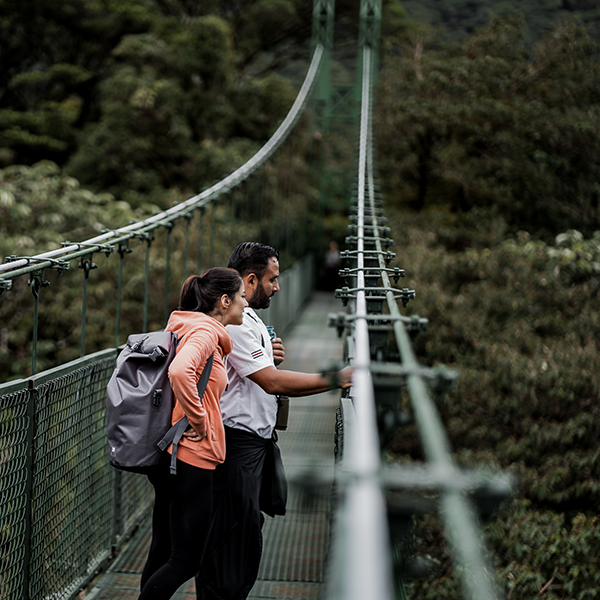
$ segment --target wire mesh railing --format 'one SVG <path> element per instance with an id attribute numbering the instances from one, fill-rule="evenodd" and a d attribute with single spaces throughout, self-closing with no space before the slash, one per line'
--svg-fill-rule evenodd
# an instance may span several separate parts
<path id="1" fill-rule="evenodd" d="M 105 420 L 106 384 L 114 367 L 117 350 L 110 349 L 32 377 L 0 386 L 0 446 L 2 453 L 0 468 L 0 510 L 2 514 L 0 588 L 1 598 L 70 598 L 109 559 L 113 551 L 135 526 L 152 501 L 151 488 L 143 479 L 126 474 L 119 483 L 121 497 L 118 522 L 113 519 L 115 480 L 106 459 Z"/>
<path id="2" fill-rule="evenodd" d="M 145 477 L 113 470 L 107 460 L 105 425 L 106 386 L 115 365 L 121 334 L 162 328 L 172 307 L 172 283 L 176 282 L 176 290 L 191 270 L 201 271 L 201 265 L 226 264 L 229 253 L 241 241 L 257 238 L 285 250 L 291 239 L 297 245 L 286 252 L 290 256 L 304 256 L 281 274 L 282 293 L 275 297 L 265 319 L 283 334 L 311 293 L 314 281 L 313 260 L 309 253 L 311 234 L 306 223 L 285 213 L 298 203 L 286 202 L 289 186 L 278 185 L 279 171 L 289 174 L 285 160 L 295 161 L 294 150 L 280 151 L 306 106 L 319 69 L 324 48 L 317 46 L 301 89 L 286 119 L 266 144 L 249 161 L 226 178 L 187 201 L 148 218 L 78 243 L 64 242 L 61 248 L 30 257 L 9 256 L 0 268 L 0 292 L 4 292 L 0 312 L 3 320 L 11 309 L 21 319 L 29 292 L 33 294 L 30 367 L 15 380 L 0 384 L 0 597 L 7 600 L 71 600 L 91 581 L 132 534 L 151 507 L 154 495 Z M 57 300 L 64 313 L 80 302 L 80 329 L 73 360 L 56 359 L 59 366 L 38 373 L 41 362 L 46 304 Z M 109 271 L 106 263 L 95 265 L 104 253 L 107 261 L 117 255 L 105 284 L 114 293 L 114 324 L 106 324 L 107 310 L 97 310 L 99 284 L 90 277 L 95 269 Z M 83 273 L 80 282 L 67 273 L 75 260 Z M 45 304 L 43 296 L 50 285 L 59 289 Z M 110 346 L 114 340 L 114 347 L 88 354 L 90 345 Z M 136 296 L 125 297 L 125 287 L 142 288 Z M 143 252 L 134 252 L 133 242 L 139 242 Z M 4 369 L 9 378 L 21 372 Z M 65 336 L 67 346 L 76 338 Z M 271 203 L 264 202 L 269 192 Z"/>
<path id="3" fill-rule="evenodd" d="M 345 337 L 348 358 L 355 367 L 351 397 L 342 398 L 337 436 L 337 468 L 338 509 L 335 522 L 333 554 L 327 597 L 336 600 L 405 598 L 404 574 L 415 497 L 420 510 L 431 503 L 423 499 L 426 493 L 438 497 L 437 504 L 462 584 L 464 597 L 473 600 L 500 599 L 475 506 L 470 495 L 479 492 L 499 500 L 511 494 L 511 480 L 501 474 L 463 472 L 454 464 L 448 439 L 429 390 L 430 385 L 440 390 L 451 386 L 457 374 L 447 369 L 429 369 L 418 364 L 410 338 L 427 327 L 427 319 L 401 316 L 398 301 L 405 306 L 416 296 L 414 290 L 393 288 L 390 279 L 397 281 L 405 272 L 388 264 L 396 257 L 389 249 L 391 245 L 374 166 L 371 125 L 373 54 L 368 44 L 363 51 L 361 114 L 357 184 L 347 242 L 350 247 L 342 255 L 351 265 L 340 273 L 346 278 L 347 286 L 335 292 L 351 310 L 331 317 L 331 321 Z M 401 400 L 404 393 L 408 395 L 413 417 L 420 435 L 425 461 L 423 466 L 382 465 L 382 452 L 388 439 L 402 421 Z M 412 497 L 409 502 L 404 495 L 407 491 Z"/>
<path id="4" fill-rule="evenodd" d="M 118 349 L 107 349 L 28 378 L 0 385 L 0 586 L 0 597 L 7 600 L 71 600 L 101 570 L 130 537 L 152 508 L 153 492 L 146 477 L 113 469 L 108 462 L 105 425 L 106 387 L 115 365 Z M 283 332 L 312 293 L 313 263 L 309 255 L 280 275 L 281 287 L 291 291 L 274 299 L 265 319 Z"/>

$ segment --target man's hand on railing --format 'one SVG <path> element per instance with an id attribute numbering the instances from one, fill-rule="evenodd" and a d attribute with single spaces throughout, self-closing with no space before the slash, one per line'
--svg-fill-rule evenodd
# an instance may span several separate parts
<path id="1" fill-rule="evenodd" d="M 352 381 L 353 367 L 348 366 L 341 370 L 337 373 L 338 385 L 341 389 L 346 389 L 352 386 Z"/>
<path id="2" fill-rule="evenodd" d="M 340 370 L 329 370 L 320 372 L 322 376 L 329 381 L 329 389 L 339 389 L 337 388 L 346 389 L 352 386 L 352 382 L 353 366 L 347 366 Z"/>

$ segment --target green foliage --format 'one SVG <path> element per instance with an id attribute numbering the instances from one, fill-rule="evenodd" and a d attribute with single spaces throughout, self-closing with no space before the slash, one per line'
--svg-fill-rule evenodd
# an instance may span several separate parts
<path id="1" fill-rule="evenodd" d="M 594 232 L 592 239 L 586 240 L 581 233 L 575 230 L 570 230 L 556 237 L 556 247 L 548 250 L 549 256 L 556 265 L 556 269 L 563 269 L 574 284 L 600 275 L 600 232 Z"/>
<path id="2" fill-rule="evenodd" d="M 170 59 L 166 65 L 170 73 L 176 72 L 182 80 L 182 86 L 192 89 L 199 86 L 209 89 L 223 85 L 233 75 L 234 51 L 231 27 L 222 19 L 213 15 L 201 17 L 190 18 L 183 29 L 175 19 L 162 19 L 156 28 L 159 35 L 165 39 L 171 55 Z"/>
<path id="3" fill-rule="evenodd" d="M 487 544 L 495 556 L 497 564 L 496 579 L 501 590 L 512 600 L 525 600 L 539 596 L 553 600 L 587 599 L 597 597 L 600 582 L 600 572 L 598 568 L 598 552 L 600 548 L 600 524 L 597 516 L 588 516 L 582 513 L 575 513 L 570 516 L 550 510 L 536 509 L 530 501 L 517 499 L 503 509 L 501 514 L 486 527 Z M 449 559 L 449 551 L 439 522 L 430 515 L 418 521 L 414 538 L 415 550 L 427 556 L 429 563 L 434 567 L 428 578 L 407 583 L 408 598 L 458 599 L 463 597 L 456 573 Z"/>
<path id="4" fill-rule="evenodd" d="M 3 164 L 33 163 L 41 159 L 50 159 L 63 162 L 73 149 L 76 131 L 84 120 L 93 114 L 95 106 L 94 87 L 103 68 L 102 64 L 112 48 L 125 31 L 135 31 L 148 26 L 150 14 L 147 0 L 128 0 L 124 2 L 109 2 L 82 0 L 68 0 L 58 3 L 47 0 L 36 1 L 35 5 L 4 0 L 7 10 L 0 24 L 0 114 L 15 120 L 13 112 L 22 113 L 23 119 L 8 125 L 0 137 L 0 158 Z"/>
<path id="5" fill-rule="evenodd" d="M 46 161 L 30 166 L 12 166 L 0 171 L 0 260 L 12 254 L 28 256 L 54 249 L 63 241 L 89 238 L 99 234 L 106 227 L 116 228 L 127 224 L 136 215 L 125 202 L 116 202 L 110 194 L 95 194 L 81 187 L 78 181 L 63 174 L 56 164 Z"/>
<path id="6" fill-rule="evenodd" d="M 242 138 L 263 141 L 279 123 L 293 102 L 294 93 L 287 81 L 273 75 L 258 81 L 249 79 L 235 80 L 233 67 L 234 61 L 231 30 L 225 21 L 214 16 L 189 18 L 184 29 L 175 18 L 161 20 L 156 32 L 125 36 L 113 52 L 119 63 L 113 74 L 102 82 L 100 99 L 104 114 L 99 122 L 90 124 L 83 132 L 79 149 L 71 159 L 69 170 L 87 185 L 108 190 L 136 205 L 143 196 L 150 196 L 153 201 L 164 206 L 164 198 L 167 188 L 176 187 L 192 192 L 221 177 L 243 161 L 237 160 L 241 147 L 245 145 L 244 158 L 248 158 L 259 146 L 241 142 Z"/>
<path id="7" fill-rule="evenodd" d="M 236 16 L 236 28 L 243 32 L 238 48 L 240 62 L 243 67 L 247 66 L 255 56 L 258 49 L 277 45 L 285 40 L 289 35 L 290 31 L 299 27 L 302 23 L 299 17 L 297 3 L 291 0 L 259 0 L 248 5 L 245 10 L 239 12 Z"/>
<path id="8" fill-rule="evenodd" d="M 303 3 L 280 0 L 256 0 L 239 5 L 203 2 L 196 5 L 181 1 L 129 0 L 124 2 L 67 0 L 58 4 L 41 0 L 33 12 L 22 3 L 0 22 L 2 60 L 0 66 L 0 165 L 30 164 L 50 158 L 92 190 L 108 192 L 137 206 L 147 199 L 164 207 L 171 187 L 182 189 L 184 194 L 194 193 L 225 175 L 240 163 L 236 160 L 243 137 L 255 142 L 254 149 L 267 139 L 291 106 L 295 93 L 287 81 L 272 75 L 272 65 L 289 59 L 290 54 L 307 59 L 311 12 Z M 257 65 L 268 77 L 255 82 L 245 74 Z M 274 61 L 272 53 L 275 48 L 286 50 Z M 290 36 L 301 44 L 290 44 Z"/>
<path id="9" fill-rule="evenodd" d="M 578 228 L 589 234 L 597 224 L 598 215 L 600 148 L 596 132 L 600 127 L 600 99 L 596 84 L 599 68 L 597 48 L 582 27 L 572 22 L 562 23 L 546 38 L 538 43 L 532 55 L 527 51 L 521 21 L 513 20 L 497 21 L 455 46 L 438 47 L 416 33 L 402 56 L 389 59 L 382 74 L 376 119 L 382 174 L 394 196 L 408 198 L 417 209 L 429 204 L 448 204 L 456 211 L 465 211 L 477 206 L 496 206 L 510 225 L 549 235 L 560 228 Z"/>
<path id="10" fill-rule="evenodd" d="M 95 194 L 81 187 L 76 180 L 63 174 L 56 164 L 46 161 L 30 166 L 12 166 L 0 171 L 0 260 L 12 255 L 27 256 L 55 249 L 64 241 L 78 241 L 98 235 L 105 227 L 122 227 L 137 216 L 127 203 L 115 201 L 109 194 Z M 79 285 L 66 285 L 62 280 L 76 276 L 70 272 L 61 276 L 61 281 L 49 268 L 42 276 L 53 285 L 41 291 L 40 328 L 41 332 L 38 350 L 38 371 L 59 361 L 65 362 L 78 356 L 78 335 L 81 310 L 81 291 Z M 4 293 L 0 302 L 0 371 L 3 381 L 27 373 L 31 363 L 31 333 L 33 321 L 33 296 L 27 285 L 27 277 L 21 277 L 10 291 Z M 94 344 L 94 337 L 105 342 L 112 335 L 107 329 L 111 321 L 99 307 L 111 296 L 114 286 L 114 273 L 108 278 L 104 276 L 92 293 L 90 316 L 90 343 Z"/>
<path id="11" fill-rule="evenodd" d="M 406 11 L 402 4 L 393 0 L 384 0 L 382 4 L 381 36 L 385 43 L 386 38 L 402 37 L 404 33 L 411 25 L 407 17 Z"/>
<path id="12" fill-rule="evenodd" d="M 233 247 L 245 239 L 260 239 L 279 247 L 282 269 L 288 268 L 312 246 L 317 217 L 314 173 L 307 160 L 313 153 L 311 135 L 297 133 L 281 147 L 272 160 L 247 181 L 204 208 L 178 220 L 169 235 L 170 256 L 167 264 L 167 228 L 158 227 L 149 239 L 130 239 L 126 252 L 85 256 L 97 266 L 88 275 L 84 352 L 88 354 L 112 346 L 131 332 L 142 331 L 144 308 L 148 304 L 148 331 L 163 328 L 168 311 L 175 308 L 180 285 L 187 275 L 215 265 L 225 265 Z M 0 257 L 28 256 L 54 249 L 63 241 L 80 242 L 95 236 L 106 228 L 114 229 L 148 216 L 159 208 L 155 205 L 141 204 L 134 210 L 129 203 L 115 200 L 109 193 L 97 194 L 81 187 L 78 181 L 62 172 L 56 164 L 47 161 L 31 166 L 12 166 L 0 171 Z M 49 267 L 34 276 L 44 283 L 39 292 L 39 334 L 37 346 L 37 373 L 79 357 L 83 308 L 82 295 L 84 272 L 80 261 L 72 259 L 69 270 L 62 274 Z M 0 297 L 0 381 L 27 376 L 31 369 L 34 295 L 26 275 L 13 279 L 13 287 Z M 255 149 L 248 139 L 230 140 L 227 159 L 241 165 Z M 120 325 L 118 334 L 116 312 L 119 270 L 123 266 Z M 202 144 L 214 163 L 223 160 L 219 147 Z M 186 198 L 173 187 L 165 201 L 170 205 Z M 149 272 L 147 281 L 145 260 L 147 248 L 149 252 Z"/>
<path id="13" fill-rule="evenodd" d="M 474 32 L 477 28 L 486 26 L 494 16 L 505 17 L 520 13 L 524 15 L 528 24 L 528 39 L 534 41 L 546 34 L 561 20 L 575 15 L 589 27 L 596 38 L 600 35 L 600 13 L 596 0 L 529 0 L 525 2 L 514 0 L 403 0 L 402 4 L 411 18 L 439 27 L 445 40 L 458 40 Z"/>
<path id="14" fill-rule="evenodd" d="M 407 271 L 407 284 L 418 292 L 411 309 L 428 318 L 431 327 L 417 338 L 414 346 L 423 364 L 443 364 L 459 370 L 458 388 L 439 401 L 438 407 L 459 464 L 472 469 L 487 465 L 513 473 L 519 483 L 518 498 L 491 518 L 486 529 L 496 557 L 498 579 L 514 600 L 534 597 L 554 577 L 542 597 L 559 599 L 592 597 L 590 590 L 598 589 L 597 561 L 600 537 L 600 524 L 596 517 L 600 494 L 600 415 L 598 406 L 600 358 L 600 320 L 597 309 L 600 294 L 599 231 L 588 237 L 574 230 L 557 235 L 550 245 L 522 231 L 511 237 L 502 218 L 491 209 L 478 209 L 463 216 L 436 210 L 398 215 L 387 209 L 392 231 L 403 232 L 402 267 Z M 456 598 L 456 585 L 440 527 L 431 519 L 424 519 L 417 528 L 417 552 L 430 555 L 440 568 L 435 579 L 412 583 L 409 597 Z M 396 455 L 410 461 L 422 459 L 417 430 L 411 425 L 398 434 L 392 446 Z"/>
<path id="15" fill-rule="evenodd" d="M 160 196 L 169 185 L 175 185 L 179 182 L 168 168 L 169 163 L 177 162 L 180 170 L 185 172 L 187 162 L 192 160 L 191 133 L 187 124 L 181 116 L 183 100 L 180 88 L 170 79 L 161 78 L 151 69 L 139 74 L 132 66 L 125 66 L 104 82 L 101 91 L 103 102 L 103 116 L 99 123 L 90 125 L 83 131 L 82 142 L 78 151 L 72 158 L 68 170 L 86 185 L 114 192 L 131 200 L 139 194 L 159 196 L 155 201 L 161 201 Z"/>
<path id="16" fill-rule="evenodd" d="M 134 204 L 146 194 L 163 206 L 166 190 L 176 186 L 191 192 L 227 173 L 237 163 L 233 158 L 240 148 L 234 137 L 264 139 L 289 108 L 293 99 L 289 86 L 282 81 L 273 87 L 271 78 L 257 83 L 250 81 L 234 82 L 232 35 L 228 24 L 214 16 L 188 18 L 185 28 L 174 18 L 162 20 L 155 33 L 145 33 L 125 36 L 113 52 L 118 62 L 111 76 L 102 82 L 100 99 L 103 115 L 99 122 L 90 124 L 83 132 L 79 149 L 71 159 L 69 170 L 85 184 L 100 189 L 106 189 Z M 213 153 L 215 144 L 222 149 L 220 162 Z M 275 104 L 267 98 L 277 95 L 286 99 Z M 241 131 L 238 123 L 245 123 L 245 128 Z"/>
<path id="17" fill-rule="evenodd" d="M 513 598 L 530 598 L 540 594 L 540 590 L 545 588 L 544 598 L 556 600 L 567 598 L 585 599 L 597 597 L 600 586 L 600 571 L 598 567 L 598 552 L 600 548 L 600 524 L 597 517 L 579 513 L 571 518 L 552 511 L 536 510 L 528 501 L 515 501 L 507 512 L 507 519 L 488 527 L 488 537 L 496 553 L 503 557 L 504 566 L 498 570 L 498 577 Z"/>

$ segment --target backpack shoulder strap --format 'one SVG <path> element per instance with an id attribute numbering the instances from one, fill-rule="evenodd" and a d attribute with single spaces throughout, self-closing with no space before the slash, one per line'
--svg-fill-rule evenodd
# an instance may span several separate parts
<path id="1" fill-rule="evenodd" d="M 173 443 L 173 449 L 170 466 L 170 473 L 176 475 L 176 457 L 178 444 L 189 423 L 188 418 L 184 416 L 168 430 L 164 437 L 158 442 L 157 447 L 163 452 L 169 444 Z M 214 352 L 207 360 L 197 385 L 198 393 L 201 403 L 209 380 L 214 360 Z"/>

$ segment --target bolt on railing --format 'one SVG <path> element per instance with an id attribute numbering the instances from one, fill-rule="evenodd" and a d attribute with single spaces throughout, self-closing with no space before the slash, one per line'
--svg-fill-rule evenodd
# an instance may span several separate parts
<path id="1" fill-rule="evenodd" d="M 426 384 L 442 388 L 451 386 L 457 376 L 453 370 L 425 368 L 417 362 L 410 337 L 427 328 L 427 320 L 415 316 L 403 317 L 398 307 L 398 300 L 405 306 L 416 296 L 414 290 L 392 288 L 389 275 L 397 282 L 404 272 L 388 265 L 396 256 L 387 249 L 391 246 L 374 170 L 371 123 L 372 50 L 366 45 L 363 52 L 361 116 L 356 197 L 347 242 L 352 248 L 341 255 L 353 265 L 339 272 L 349 284 L 335 293 L 350 308 L 349 312 L 330 316 L 330 322 L 346 335 L 347 354 L 355 369 L 351 397 L 341 400 L 342 425 L 338 435 L 339 466 L 337 479 L 340 499 L 334 534 L 334 553 L 328 599 L 344 600 L 406 598 L 402 578 L 396 576 L 395 589 L 391 557 L 398 553 L 390 548 L 386 511 L 393 509 L 391 496 L 396 492 L 408 490 L 412 493 L 435 492 L 440 496 L 440 513 L 462 582 L 464 596 L 470 600 L 499 599 L 500 595 L 496 587 L 475 508 L 467 494 L 484 491 L 500 500 L 512 493 L 512 481 L 502 474 L 466 473 L 458 469 L 453 460 L 447 435 Z M 381 451 L 390 435 L 407 418 L 399 413 L 400 388 L 407 388 L 414 417 L 421 439 L 426 460 L 425 467 L 382 466 Z M 390 333 L 395 341 L 396 351 L 391 354 L 384 343 Z M 401 507 L 405 519 L 411 507 Z"/>

